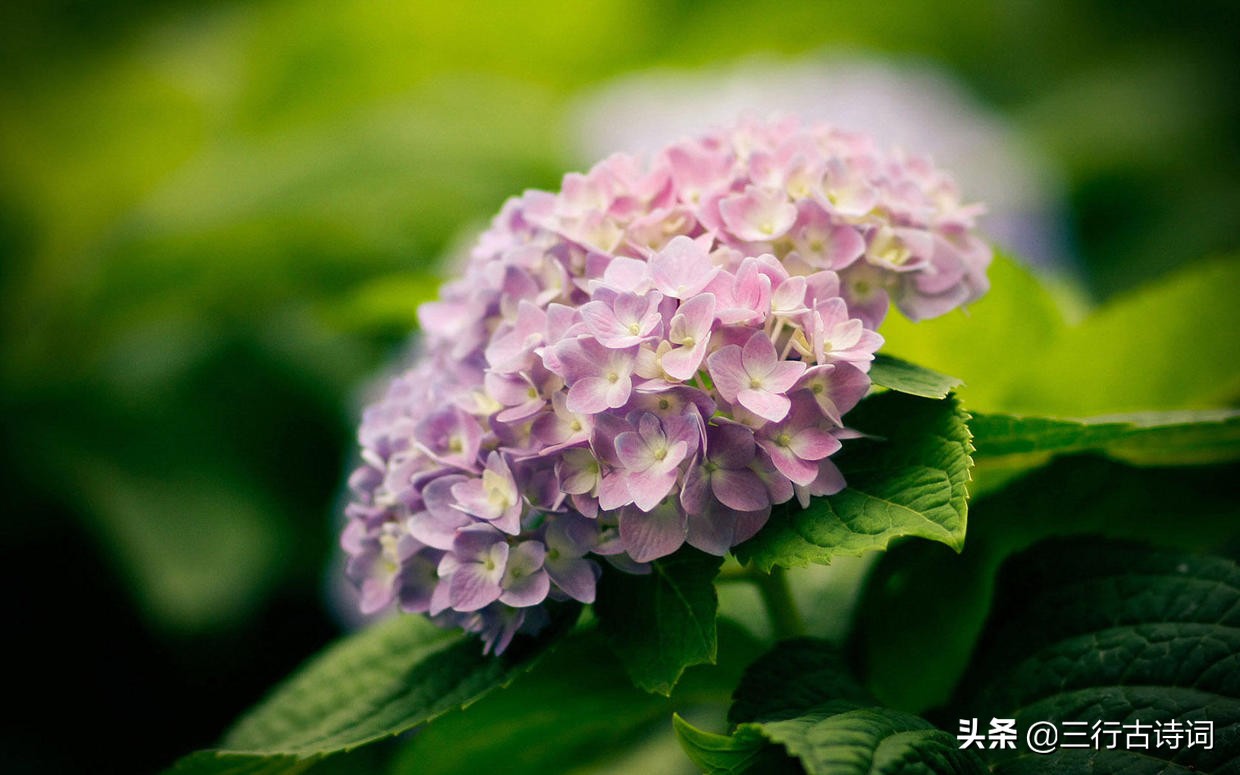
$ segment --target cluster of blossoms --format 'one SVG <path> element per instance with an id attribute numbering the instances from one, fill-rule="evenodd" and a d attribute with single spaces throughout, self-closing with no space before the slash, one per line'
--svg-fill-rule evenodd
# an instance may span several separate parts
<path id="1" fill-rule="evenodd" d="M 423 354 L 365 414 L 360 431 L 363 463 L 349 479 L 353 497 L 342 542 L 366 613 L 391 604 L 482 635 L 487 649 L 502 652 L 516 631 L 541 627 L 547 600 L 593 601 L 602 559 L 635 574 L 686 544 L 717 556 L 757 533 L 777 503 L 840 491 L 844 480 L 830 458 L 847 434 L 842 418 L 869 389 L 868 367 L 882 339 L 875 331 L 891 303 L 913 319 L 941 314 L 984 293 L 990 249 L 971 232 L 978 206 L 963 206 L 951 180 L 922 158 L 882 152 L 865 136 L 787 121 L 754 123 L 670 146 L 645 165 L 631 156 L 615 155 L 585 173 L 567 175 L 559 195 L 534 190 L 509 201 L 473 250 L 466 272 L 420 310 Z"/>

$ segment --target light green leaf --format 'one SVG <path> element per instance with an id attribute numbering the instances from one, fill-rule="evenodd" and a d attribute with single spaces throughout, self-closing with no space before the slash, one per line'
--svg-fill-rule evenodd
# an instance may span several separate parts
<path id="1" fill-rule="evenodd" d="M 968 417 L 954 398 L 936 401 L 891 392 L 866 398 L 849 416 L 849 425 L 873 437 L 848 442 L 837 460 L 848 486 L 836 495 L 815 499 L 803 510 L 793 501 L 775 509 L 770 521 L 757 536 L 736 548 L 736 557 L 768 571 L 775 566 L 790 567 L 829 563 L 833 556 L 885 549 L 890 541 L 901 536 L 917 536 L 944 543 L 958 550 L 963 546 L 966 523 L 966 504 L 972 446 L 966 422 Z"/>
<path id="2" fill-rule="evenodd" d="M 167 771 L 165 775 L 197 775 L 203 773 L 214 775 L 297 775 L 311 768 L 316 762 L 314 758 L 300 759 L 294 756 L 257 756 L 245 754 L 233 754 L 221 751 L 200 751 L 183 758 Z"/>
<path id="3" fill-rule="evenodd" d="M 1240 287 L 1240 255 L 1197 263 L 1106 304 L 1054 342 L 1042 360 L 1026 371 L 1023 404 L 1013 408 L 1023 413 L 1082 416 L 1101 413 L 1210 408 L 1230 403 L 1240 396 L 1240 360 L 1236 356 L 1234 333 L 1240 329 L 1240 305 L 1235 303 L 1235 289 Z"/>
<path id="4" fill-rule="evenodd" d="M 957 391 L 970 410 L 1012 411 L 1019 403 L 1028 360 L 1042 355 L 1067 327 L 1064 311 L 1043 282 L 1025 266 L 1010 257 L 998 254 L 988 271 L 991 287 L 987 294 L 964 310 L 955 310 L 941 317 L 914 323 L 899 315 L 889 315 L 879 330 L 884 338 L 883 352 L 912 363 L 931 364 L 937 369 L 960 378 L 966 386 Z"/>
<path id="5" fill-rule="evenodd" d="M 595 610 L 603 633 L 636 685 L 647 691 L 669 695 L 685 668 L 692 665 L 715 661 L 717 646 L 716 622 L 717 597 L 713 583 L 723 560 L 685 547 L 674 555 L 652 562 L 649 575 L 610 573 L 600 582 Z"/>
<path id="6" fill-rule="evenodd" d="M 1075 420 L 990 414 L 975 414 L 969 424 L 974 437 L 975 483 L 971 490 L 975 496 L 997 489 L 1026 471 L 1044 465 L 1056 456 L 1074 453 L 1093 452 L 1138 465 L 1195 465 L 1240 459 L 1240 411 L 1216 410 L 1205 411 L 1155 412 Z"/>
<path id="7" fill-rule="evenodd" d="M 740 730 L 732 735 L 722 735 L 699 730 L 676 713 L 673 717 L 673 727 L 682 748 L 693 763 L 703 772 L 713 775 L 737 775 L 748 772 L 769 773 L 778 772 L 780 767 L 789 774 L 800 770 L 790 759 L 768 744 L 762 736 L 749 729 Z"/>
<path id="8" fill-rule="evenodd" d="M 1092 534 L 1147 540 L 1193 550 L 1213 550 L 1240 542 L 1240 482 L 1235 467 L 1169 468 L 1139 468 L 1092 457 L 1064 457 L 999 491 L 972 502 L 968 548 L 960 556 L 931 543 L 911 542 L 897 546 L 880 558 L 863 591 L 853 634 L 866 669 L 865 682 L 885 704 L 917 711 L 945 702 L 960 676 L 970 664 L 970 653 L 991 603 L 995 573 L 1006 557 L 1049 536 Z"/>
<path id="9" fill-rule="evenodd" d="M 882 325 L 885 352 L 915 363 L 927 363 L 963 379 L 967 386 L 958 392 L 972 410 L 1044 416 L 1080 417 L 1099 414 L 1209 408 L 1232 403 L 1240 394 L 1240 360 L 1236 359 L 1233 332 L 1240 329 L 1240 306 L 1234 303 L 1234 288 L 1240 287 L 1240 255 L 1196 263 L 1170 274 L 1138 290 L 1119 296 L 1072 325 L 1045 285 L 1010 259 L 998 257 L 990 269 L 992 286 L 988 294 L 967 309 L 915 324 L 893 315 Z"/>
<path id="10" fill-rule="evenodd" d="M 996 601 L 955 708 L 966 716 L 1014 718 L 1020 730 L 1037 721 L 1131 723 L 1135 718 L 1147 724 L 1212 722 L 1213 746 L 1157 745 L 1107 753 L 1104 762 L 1093 752 L 1078 752 L 1067 758 L 1093 763 L 1093 772 L 1143 771 L 1150 757 L 1201 772 L 1235 772 L 1240 764 L 1240 654 L 1240 568 L 1231 560 L 1093 539 L 1047 541 L 1009 560 L 1002 569 Z M 994 772 L 1025 771 L 1030 752 L 989 750 Z M 1057 769 L 1057 754 L 1042 757 L 1044 769 Z"/>
<path id="11" fill-rule="evenodd" d="M 450 711 L 466 706 L 530 668 L 547 643 L 555 639 L 572 617 L 565 616 L 537 640 L 519 639 L 500 657 L 482 655 L 481 641 L 438 628 L 423 616 L 400 615 L 344 639 L 314 659 L 236 723 L 217 750 L 201 752 L 181 760 L 173 773 L 281 773 L 302 771 L 307 762 L 393 736 Z"/>
<path id="12" fill-rule="evenodd" d="M 1046 460 L 1052 455 L 1094 451 L 1146 464 L 1195 464 L 1226 461 L 1240 456 L 1240 412 L 1228 410 L 1131 414 L 1074 420 L 1036 417 L 1020 417 L 998 414 L 975 414 L 969 424 L 976 448 L 975 457 L 978 461 L 1020 456 L 1041 456 Z"/>
<path id="13" fill-rule="evenodd" d="M 962 381 L 885 354 L 877 354 L 873 362 L 869 374 L 872 381 L 875 385 L 908 394 L 927 398 L 944 399 L 953 389 L 963 385 Z"/>

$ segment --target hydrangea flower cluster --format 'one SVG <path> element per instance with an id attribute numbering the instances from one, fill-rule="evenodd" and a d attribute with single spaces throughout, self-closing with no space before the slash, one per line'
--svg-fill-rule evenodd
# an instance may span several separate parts
<path id="1" fill-rule="evenodd" d="M 923 158 L 881 151 L 867 137 L 789 120 L 754 122 L 670 146 L 644 165 L 637 157 L 614 155 L 583 174 L 568 174 L 558 195 L 534 190 L 509 201 L 475 247 L 463 277 L 444 286 L 440 300 L 420 307 L 424 352 L 365 413 L 359 434 L 363 461 L 350 480 L 352 499 L 342 540 L 365 613 L 391 605 L 482 635 L 487 650 L 502 652 L 516 632 L 541 627 L 549 599 L 593 603 L 601 559 L 635 574 L 686 544 L 718 556 L 758 532 L 776 504 L 839 492 L 845 482 L 830 458 L 848 434 L 842 418 L 870 389 L 869 364 L 882 339 L 875 331 L 891 303 L 913 319 L 939 315 L 984 293 L 990 250 L 972 231 L 979 206 L 963 205 L 952 181 Z"/>

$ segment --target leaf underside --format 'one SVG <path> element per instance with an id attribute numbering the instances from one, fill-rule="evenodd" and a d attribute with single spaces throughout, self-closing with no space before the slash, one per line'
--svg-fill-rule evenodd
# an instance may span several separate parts
<path id="1" fill-rule="evenodd" d="M 718 601 L 714 583 L 723 559 L 685 547 L 675 554 L 652 562 L 650 574 L 609 573 L 600 584 L 595 609 L 602 631 L 635 684 L 646 691 L 668 695 L 687 666 L 715 662 L 717 649 L 716 618 Z"/>

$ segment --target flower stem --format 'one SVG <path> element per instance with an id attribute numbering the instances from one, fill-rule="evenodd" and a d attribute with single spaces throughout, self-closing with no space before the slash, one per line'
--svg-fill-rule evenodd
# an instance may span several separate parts
<path id="1" fill-rule="evenodd" d="M 804 635 L 804 625 L 791 593 L 785 570 L 779 567 L 774 567 L 770 574 L 754 573 L 753 578 L 761 595 L 771 621 L 772 627 L 777 640 Z"/>

